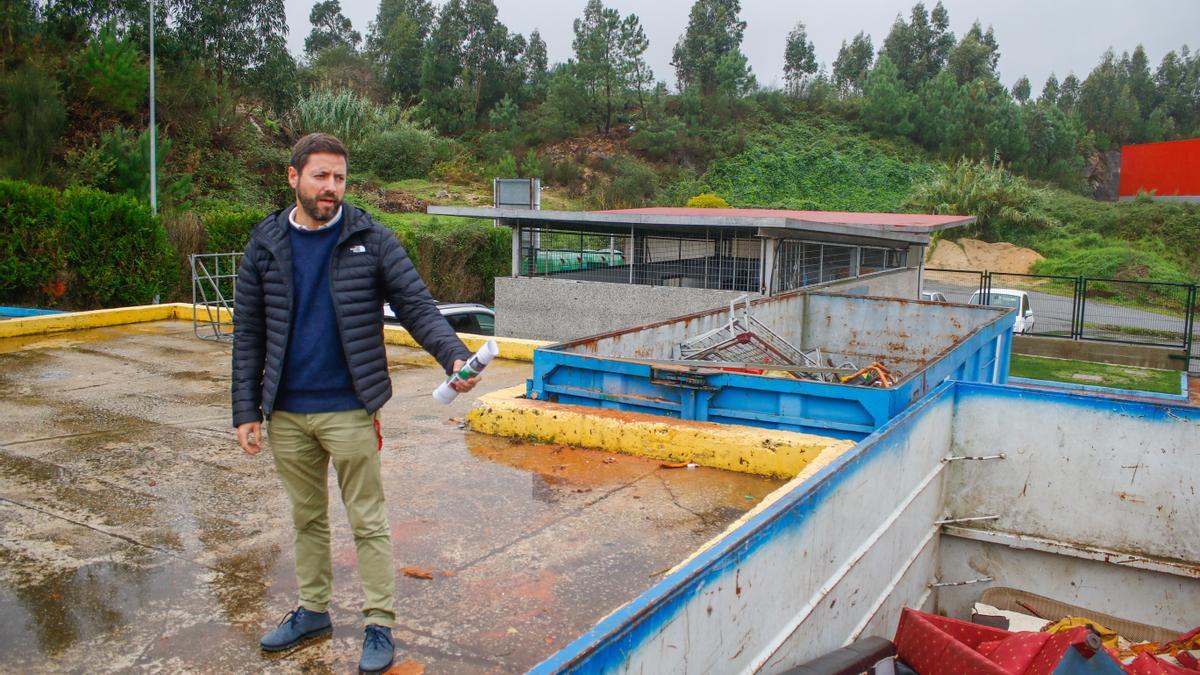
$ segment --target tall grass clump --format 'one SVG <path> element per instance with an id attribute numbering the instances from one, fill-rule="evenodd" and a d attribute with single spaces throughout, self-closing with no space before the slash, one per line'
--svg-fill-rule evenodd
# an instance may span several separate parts
<path id="1" fill-rule="evenodd" d="M 387 125 L 388 116 L 385 108 L 374 103 L 367 98 L 348 90 L 337 91 L 317 90 L 299 101 L 293 110 L 292 116 L 296 131 L 302 135 L 318 132 L 332 134 L 352 148 Z"/>
<path id="2" fill-rule="evenodd" d="M 905 204 L 907 208 L 923 213 L 974 216 L 977 221 L 966 231 L 955 232 L 992 241 L 1009 240 L 1019 233 L 1054 226 L 1058 222 L 1041 207 L 1047 190 L 1031 186 L 1027 180 L 1011 173 L 1001 163 L 963 158 L 949 166 L 947 170 L 915 186 Z"/>

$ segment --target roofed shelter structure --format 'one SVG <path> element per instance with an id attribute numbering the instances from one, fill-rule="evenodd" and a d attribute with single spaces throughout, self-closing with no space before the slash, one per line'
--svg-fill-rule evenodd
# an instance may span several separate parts
<path id="1" fill-rule="evenodd" d="M 493 219 L 512 230 L 512 266 L 509 278 L 496 278 L 497 335 L 564 340 L 603 333 L 723 305 L 744 293 L 756 298 L 819 285 L 826 290 L 890 297 L 915 298 L 919 295 L 923 252 L 934 232 L 973 223 L 974 217 L 960 216 L 755 209 L 652 208 L 577 212 L 524 209 L 430 206 L 429 214 Z"/>

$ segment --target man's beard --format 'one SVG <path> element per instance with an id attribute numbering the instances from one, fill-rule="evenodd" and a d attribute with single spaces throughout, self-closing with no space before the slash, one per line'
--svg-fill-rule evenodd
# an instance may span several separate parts
<path id="1" fill-rule="evenodd" d="M 330 193 L 319 194 L 312 197 L 306 197 L 297 191 L 297 197 L 301 206 L 310 217 L 319 222 L 325 222 L 331 220 L 338 211 L 341 206 L 341 201 L 334 194 Z M 321 207 L 316 201 L 322 197 L 333 199 L 333 204 L 327 214 L 322 214 Z"/>

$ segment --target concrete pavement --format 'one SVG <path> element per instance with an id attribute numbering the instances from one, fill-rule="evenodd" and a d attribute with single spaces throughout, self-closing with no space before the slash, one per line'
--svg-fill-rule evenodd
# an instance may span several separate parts
<path id="1" fill-rule="evenodd" d="M 4 420 L 0 443 L 0 669 L 13 672 L 353 672 L 361 639 L 354 549 L 341 505 L 333 498 L 334 638 L 276 657 L 267 657 L 257 649 L 257 638 L 295 605 L 289 517 L 269 456 L 249 457 L 235 447 L 228 416 L 228 346 L 195 339 L 188 322 L 166 321 L 0 341 L 0 397 Z M 398 661 L 433 672 L 512 672 L 528 669 L 639 592 L 780 485 L 775 481 L 710 469 L 666 470 L 653 460 L 483 436 L 459 428 L 473 395 L 441 407 L 428 395 L 441 376 L 432 359 L 415 349 L 388 347 L 396 398 L 383 409 L 384 463 L 396 564 L 430 571 L 432 580 L 398 576 Z M 500 361 L 489 367 L 481 393 L 522 382 L 530 365 Z"/>

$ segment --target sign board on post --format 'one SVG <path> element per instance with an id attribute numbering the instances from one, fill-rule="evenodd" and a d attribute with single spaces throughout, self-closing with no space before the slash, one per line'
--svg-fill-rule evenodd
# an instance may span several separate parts
<path id="1" fill-rule="evenodd" d="M 540 210 L 540 178 L 518 179 L 495 178 L 493 182 L 494 200 L 494 208 L 518 208 Z"/>

